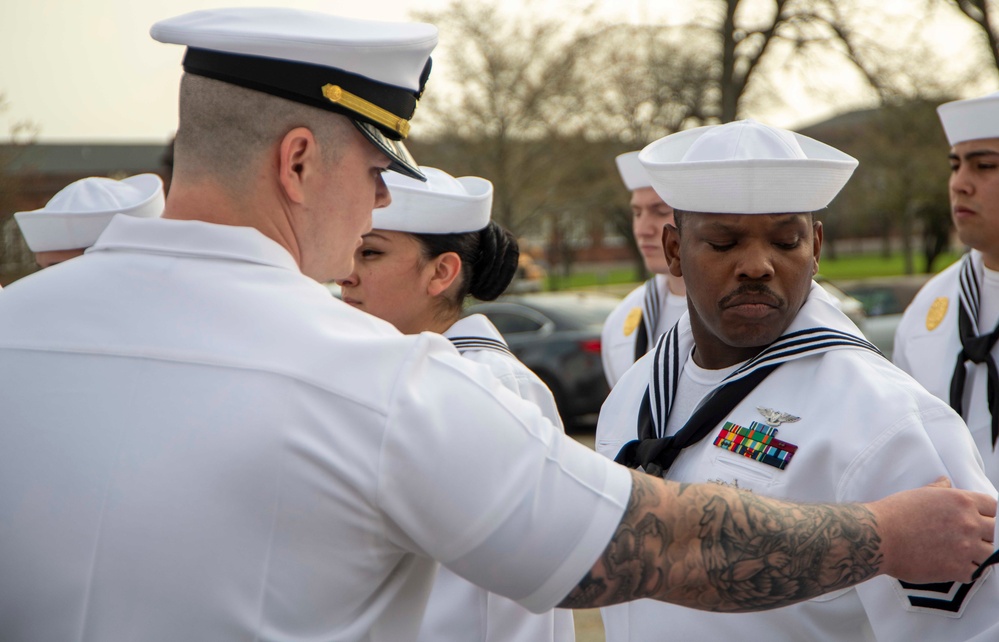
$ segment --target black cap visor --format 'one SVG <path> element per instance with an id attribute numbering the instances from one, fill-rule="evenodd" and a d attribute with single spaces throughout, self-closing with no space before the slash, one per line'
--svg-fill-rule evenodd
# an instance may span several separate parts
<path id="1" fill-rule="evenodd" d="M 369 123 L 351 119 L 351 121 L 364 136 L 383 153 L 390 158 L 391 162 L 388 169 L 418 180 L 426 182 L 426 178 L 419 168 L 417 163 L 401 140 L 392 140 L 385 136 L 380 129 Z"/>

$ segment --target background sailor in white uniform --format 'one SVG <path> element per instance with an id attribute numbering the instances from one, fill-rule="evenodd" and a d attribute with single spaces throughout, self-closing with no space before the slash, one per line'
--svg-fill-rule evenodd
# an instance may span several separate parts
<path id="1" fill-rule="evenodd" d="M 641 152 L 655 185 L 676 208 L 676 227 L 669 228 L 666 251 L 671 270 L 686 277 L 691 308 L 674 329 L 618 383 L 605 404 L 597 431 L 598 450 L 608 456 L 679 482 L 711 482 L 796 501 L 854 501 L 881 496 L 946 475 L 960 486 L 995 494 L 959 417 L 884 358 L 811 279 L 818 267 L 823 229 L 810 213 L 824 208 L 847 181 L 857 161 L 820 142 L 750 121 L 685 131 L 654 143 Z M 608 642 L 667 640 L 930 640 L 997 639 L 999 623 L 995 613 L 999 587 L 990 568 L 973 585 L 909 586 L 884 578 L 765 614 L 713 614 L 643 600 L 602 609 Z M 739 589 L 748 604 L 764 599 L 758 589 L 776 582 L 792 593 L 800 586 L 785 581 L 782 569 L 795 564 L 766 544 L 754 548 L 758 561 L 722 578 Z M 742 524 L 721 511 L 703 528 L 735 533 Z"/>
<path id="2" fill-rule="evenodd" d="M 608 317 L 604 324 L 601 337 L 601 357 L 606 378 L 611 388 L 637 359 L 646 353 L 660 336 L 676 322 L 686 309 L 684 279 L 669 274 L 662 250 L 662 234 L 664 226 L 673 222 L 673 208 L 664 202 L 651 186 L 647 172 L 638 160 L 639 152 L 635 151 L 616 156 L 616 163 L 624 185 L 631 193 L 632 224 L 634 236 L 646 268 L 653 276 L 627 295 Z"/>
<path id="3" fill-rule="evenodd" d="M 89 177 L 75 181 L 58 192 L 40 209 L 15 213 L 14 217 L 28 246 L 33 251 L 38 267 L 45 268 L 79 256 L 94 243 L 117 213 L 142 218 L 160 217 L 165 203 L 162 180 L 157 174 L 141 174 L 118 180 L 102 177 Z"/>
<path id="4" fill-rule="evenodd" d="M 999 434 L 999 373 L 996 369 L 999 350 L 995 340 L 999 335 L 999 92 L 984 97 L 947 103 L 940 106 L 938 112 L 950 145 L 951 173 L 949 183 L 952 217 L 959 238 L 970 250 L 961 261 L 947 268 L 928 282 L 909 305 L 896 331 L 894 356 L 896 364 L 911 375 L 932 393 L 948 403 L 963 416 L 983 457 L 986 473 L 994 484 L 999 484 L 999 458 L 995 450 Z"/>
<path id="5" fill-rule="evenodd" d="M 703 556 L 720 538 L 698 526 L 709 510 L 769 511 L 768 525 L 752 523 L 734 542 L 769 541 L 803 562 L 789 571 L 808 597 L 882 573 L 924 581 L 970 578 L 974 560 L 988 555 L 996 503 L 988 496 L 934 486 L 861 505 L 791 505 L 708 485 L 681 487 L 616 465 L 563 435 L 534 404 L 524 401 L 438 334 L 402 335 L 392 325 L 334 299 L 321 283 L 348 274 L 374 209 L 390 202 L 381 174 L 387 169 L 422 176 L 402 144 L 426 80 L 437 31 L 432 25 L 348 20 L 320 13 L 259 8 L 203 10 L 159 22 L 151 32 L 158 40 L 186 45 L 173 179 L 162 218 L 115 217 L 87 254 L 14 282 L 0 298 L 0 639 L 6 641 L 311 640 L 383 642 L 414 641 L 439 561 L 463 577 L 535 611 L 596 606 L 642 597 L 741 609 L 739 597 L 711 579 L 718 560 Z M 657 528 L 647 551 L 627 546 L 640 523 Z M 817 584 L 845 562 L 865 563 L 860 575 Z M 721 566 L 734 572 L 746 559 L 736 550 Z M 653 587 L 636 580 L 646 573 L 666 578 Z M 668 574 L 675 564 L 689 572 L 678 584 Z M 930 514 L 932 523 L 908 523 L 915 512 Z M 778 605 L 784 596 L 763 591 Z"/>
<path id="6" fill-rule="evenodd" d="M 449 338 L 464 358 L 483 364 L 512 392 L 538 406 L 554 426 L 563 427 L 552 395 L 544 383 L 512 354 L 500 333 L 484 315 L 460 316 L 467 295 L 483 301 L 494 300 L 507 288 L 517 270 L 519 250 L 515 236 L 490 220 L 493 190 L 490 181 L 476 177 L 454 177 L 433 167 L 420 167 L 428 180 L 423 182 L 393 173 L 384 175 L 393 203 L 373 212 L 372 228 L 355 254 L 354 270 L 348 278 L 338 280 L 344 302 L 388 321 L 404 333 L 437 332 Z M 570 610 L 552 610 L 535 615 L 513 601 L 480 588 L 442 566 L 435 581 L 419 636 L 421 642 L 573 642 L 574 624 Z"/>

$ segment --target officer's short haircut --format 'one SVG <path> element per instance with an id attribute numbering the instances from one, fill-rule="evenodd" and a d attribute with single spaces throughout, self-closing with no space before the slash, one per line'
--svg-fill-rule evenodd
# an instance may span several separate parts
<path id="1" fill-rule="evenodd" d="M 292 128 L 305 127 L 312 131 L 319 146 L 324 162 L 330 165 L 338 161 L 342 154 L 347 135 L 355 130 L 347 118 L 327 111 L 235 85 L 191 74 L 183 74 L 180 91 L 180 121 L 175 144 L 175 173 L 179 175 L 220 177 L 225 179 L 225 184 L 235 188 L 248 187 L 244 182 L 254 180 L 250 170 L 264 152 L 279 141 Z"/>

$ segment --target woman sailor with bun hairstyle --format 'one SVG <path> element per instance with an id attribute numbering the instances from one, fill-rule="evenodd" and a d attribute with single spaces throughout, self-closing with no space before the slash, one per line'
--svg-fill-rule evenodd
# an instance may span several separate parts
<path id="1" fill-rule="evenodd" d="M 513 356 L 497 329 L 482 314 L 460 318 L 466 296 L 488 301 L 497 298 L 511 282 L 518 266 L 519 249 L 514 235 L 490 220 L 492 184 L 479 177 L 455 177 L 432 167 L 422 167 L 427 183 L 392 173 L 382 175 L 392 197 L 390 206 L 373 211 L 373 227 L 355 253 L 354 269 L 347 278 L 338 280 L 344 302 L 390 322 L 403 333 L 435 332 L 448 337 L 464 357 L 484 365 L 510 390 L 534 404 L 557 426 L 562 426 L 552 394 L 540 379 Z M 573 641 L 574 637 L 572 612 L 557 609 L 540 614 L 531 613 L 514 601 L 489 593 L 441 566 L 435 582 L 419 636 L 419 642 Z"/>

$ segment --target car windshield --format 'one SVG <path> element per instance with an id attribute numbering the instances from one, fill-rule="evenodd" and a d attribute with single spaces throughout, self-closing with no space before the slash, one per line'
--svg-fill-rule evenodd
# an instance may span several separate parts
<path id="1" fill-rule="evenodd" d="M 523 298 L 524 303 L 540 311 L 562 325 L 572 326 L 580 328 L 584 327 L 602 325 L 610 313 L 618 303 L 618 299 L 604 295 L 580 293 L 551 293 L 528 296 Z"/>
<path id="2" fill-rule="evenodd" d="M 887 279 L 867 279 L 840 283 L 841 287 L 851 296 L 861 301 L 868 316 L 871 317 L 902 314 L 915 295 L 928 279 L 930 275 L 914 275 Z"/>

